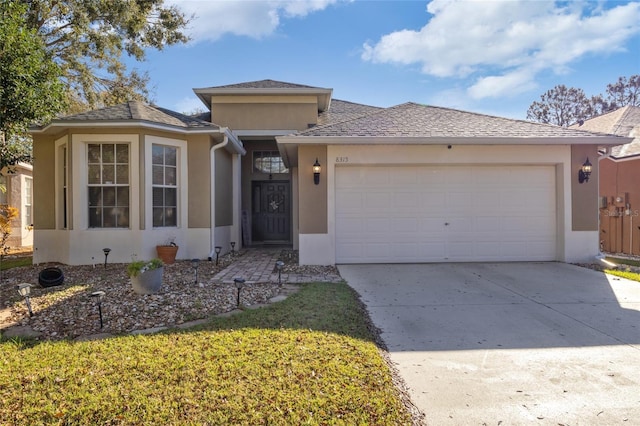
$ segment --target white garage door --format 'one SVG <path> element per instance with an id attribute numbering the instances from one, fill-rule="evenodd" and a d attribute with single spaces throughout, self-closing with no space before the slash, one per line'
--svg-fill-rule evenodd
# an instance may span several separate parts
<path id="1" fill-rule="evenodd" d="M 556 205 L 555 168 L 551 166 L 382 166 L 336 167 L 336 263 L 399 263 L 455 261 L 543 261 L 556 259 Z"/>

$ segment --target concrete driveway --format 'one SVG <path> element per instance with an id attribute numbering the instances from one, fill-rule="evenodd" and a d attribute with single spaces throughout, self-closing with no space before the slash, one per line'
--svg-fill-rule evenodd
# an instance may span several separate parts
<path id="1" fill-rule="evenodd" d="M 392 360 L 410 389 L 412 400 L 425 414 L 429 425 L 464 424 L 511 425 L 515 424 L 584 425 L 640 424 L 640 283 L 608 276 L 588 269 L 561 263 L 494 263 L 488 264 L 353 265 L 341 265 L 338 270 L 348 283 L 361 295 L 375 325 L 380 328 Z"/>

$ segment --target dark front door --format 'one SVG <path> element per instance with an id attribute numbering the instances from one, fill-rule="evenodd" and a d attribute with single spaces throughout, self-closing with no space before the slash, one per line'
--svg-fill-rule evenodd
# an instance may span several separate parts
<path id="1" fill-rule="evenodd" d="M 287 181 L 255 181 L 252 185 L 252 208 L 253 212 L 252 217 L 252 240 L 260 242 L 290 242 L 290 183 Z"/>

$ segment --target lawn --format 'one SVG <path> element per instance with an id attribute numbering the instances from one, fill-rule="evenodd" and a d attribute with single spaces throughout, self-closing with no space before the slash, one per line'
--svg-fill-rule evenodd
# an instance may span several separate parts
<path id="1" fill-rule="evenodd" d="M 206 325 L 183 331 L 173 331 L 154 335 L 124 336 L 89 342 L 42 342 L 13 340 L 0 343 L 0 424 L 296 424 L 394 424 L 411 424 L 412 420 L 393 381 L 389 368 L 378 347 L 366 313 L 354 292 L 346 284 L 307 284 L 286 300 L 258 310 L 249 310 L 227 318 L 214 318 Z"/>

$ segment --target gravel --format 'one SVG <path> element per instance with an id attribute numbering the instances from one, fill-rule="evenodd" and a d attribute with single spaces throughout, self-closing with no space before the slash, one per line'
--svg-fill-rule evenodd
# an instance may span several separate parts
<path id="1" fill-rule="evenodd" d="M 0 279 L 0 329 L 16 324 L 29 327 L 41 334 L 40 339 L 72 339 L 82 336 L 100 333 L 118 334 L 158 327 L 168 327 L 226 312 L 236 309 L 238 291 L 233 284 L 214 283 L 212 279 L 215 274 L 231 263 L 231 256 L 221 257 L 218 267 L 212 261 L 199 261 L 197 284 L 191 261 L 177 261 L 173 265 L 164 265 L 163 282 L 160 292 L 152 295 L 140 295 L 134 292 L 126 272 L 126 264 L 108 264 L 106 270 L 102 265 L 74 266 L 54 264 L 44 264 L 10 269 L 2 272 Z M 277 283 L 246 284 L 240 293 L 240 304 L 247 306 L 265 303 L 280 291 Z M 59 266 L 64 274 L 64 284 L 59 286 L 43 288 L 38 284 L 38 273 L 47 266 Z M 23 298 L 17 294 L 16 285 L 24 282 L 33 284 L 30 299 L 34 316 L 30 318 Z M 102 306 L 104 327 L 100 329 L 99 311 L 95 301 L 91 299 L 90 294 L 100 289 L 106 293 Z"/>

